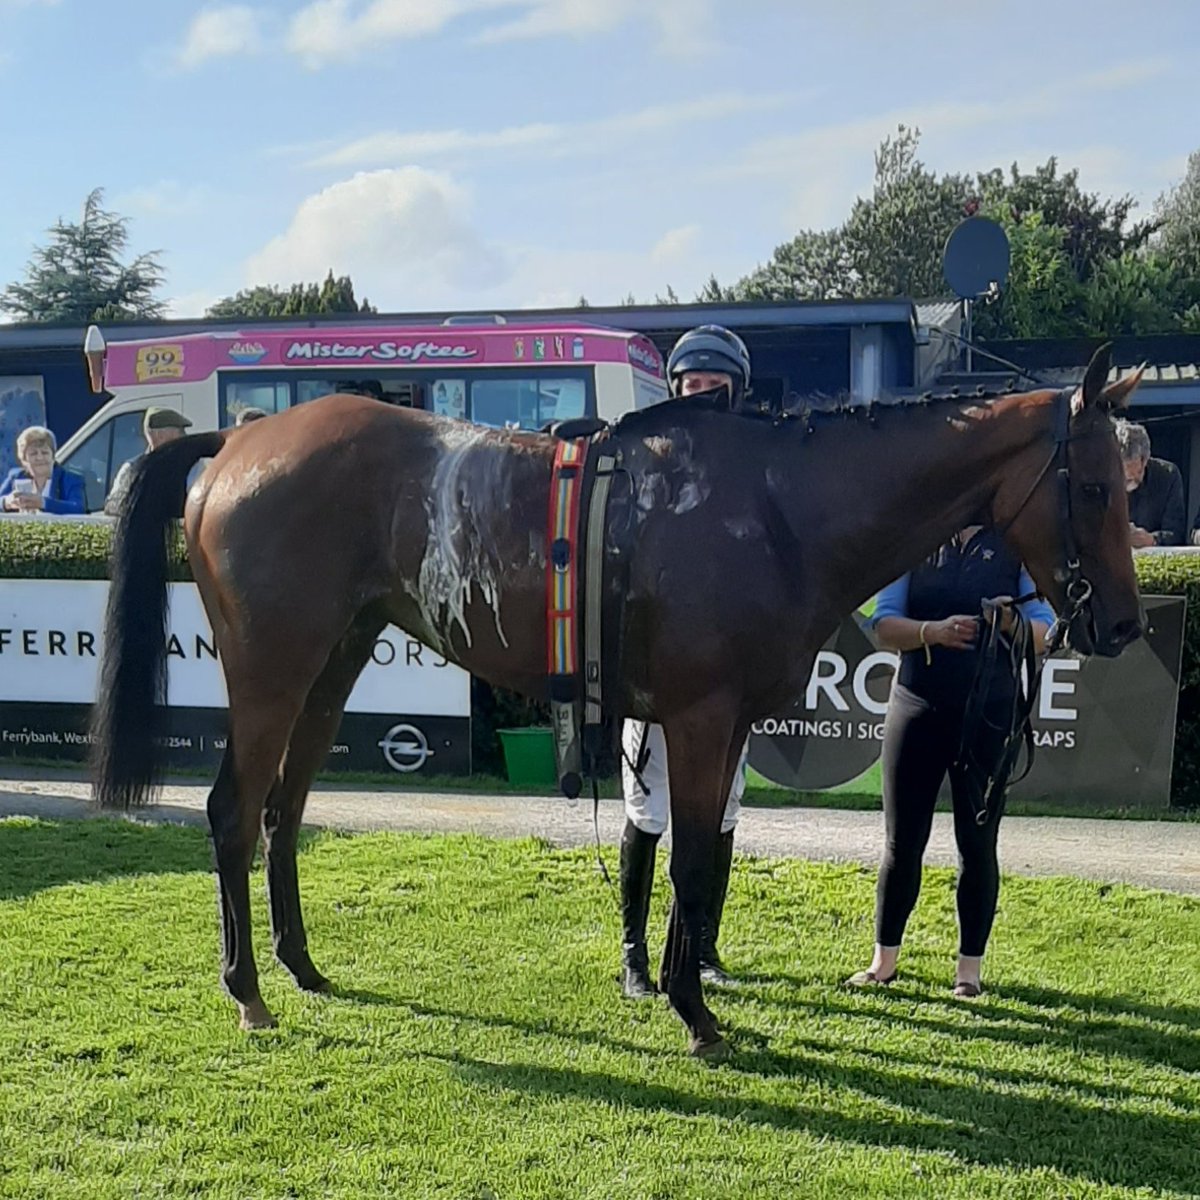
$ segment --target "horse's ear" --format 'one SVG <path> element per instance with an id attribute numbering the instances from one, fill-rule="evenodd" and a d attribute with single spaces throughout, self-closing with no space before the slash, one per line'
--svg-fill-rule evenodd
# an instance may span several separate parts
<path id="1" fill-rule="evenodd" d="M 1089 364 L 1080 390 L 1081 394 L 1079 407 L 1085 408 L 1100 404 L 1107 384 L 1108 375 L 1111 367 L 1112 343 L 1108 342 L 1100 346 L 1095 352 Z"/>
<path id="2" fill-rule="evenodd" d="M 1120 380 L 1104 387 L 1099 403 L 1107 411 L 1122 411 L 1128 406 L 1132 394 L 1141 382 L 1146 367 L 1145 362 Z"/>

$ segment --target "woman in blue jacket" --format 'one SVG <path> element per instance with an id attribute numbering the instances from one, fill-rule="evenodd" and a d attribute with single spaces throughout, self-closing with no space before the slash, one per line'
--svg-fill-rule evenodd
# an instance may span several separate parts
<path id="1" fill-rule="evenodd" d="M 967 527 L 913 571 L 888 586 L 879 595 L 873 621 L 880 646 L 902 653 L 885 721 L 881 760 L 886 839 L 877 887 L 875 921 L 876 943 L 871 965 L 846 981 L 853 987 L 890 984 L 895 978 L 902 937 L 920 890 L 923 858 L 942 781 L 949 775 L 960 867 L 957 894 L 959 947 L 953 994 L 968 998 L 980 995 L 982 960 L 996 912 L 999 888 L 997 840 L 1002 800 L 981 825 L 976 822 L 970 782 L 958 761 L 965 711 L 979 662 L 984 600 L 1010 599 L 1036 591 L 1028 574 L 996 533 L 978 525 Z M 1005 729 L 1018 680 L 1004 671 L 989 684 L 978 745 L 971 748 L 976 760 L 997 761 L 996 731 Z M 1039 599 L 1024 602 L 1037 651 L 1041 650 L 1055 614 Z M 1012 626 L 1012 608 L 1002 608 L 1004 633 Z"/>
<path id="2" fill-rule="evenodd" d="M 0 485 L 0 504 L 5 512 L 29 513 L 42 511 L 55 514 L 82 514 L 85 510 L 85 490 L 83 477 L 74 472 L 66 470 L 54 462 L 56 440 L 51 430 L 40 426 L 29 426 L 17 438 L 16 452 L 20 466 L 12 469 Z"/>

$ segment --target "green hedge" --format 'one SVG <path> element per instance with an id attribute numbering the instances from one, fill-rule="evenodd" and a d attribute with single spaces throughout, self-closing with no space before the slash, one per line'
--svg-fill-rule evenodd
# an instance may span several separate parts
<path id="1" fill-rule="evenodd" d="M 1135 560 L 1140 586 L 1146 594 L 1179 595 L 1187 596 L 1187 615 L 1180 684 L 1172 794 L 1173 804 L 1190 806 L 1200 804 L 1200 555 L 1141 555 Z M 105 579 L 111 538 L 111 525 L 82 523 L 0 519 L 0 578 Z M 473 705 L 481 720 L 474 752 L 477 768 L 495 770 L 499 764 L 499 747 L 493 730 L 504 725 L 545 721 L 545 708 L 498 691 L 491 697 L 473 691 Z M 172 578 L 183 580 L 191 578 L 180 540 L 172 557 Z"/>
<path id="2" fill-rule="evenodd" d="M 1135 560 L 1138 579 L 1142 592 L 1149 595 L 1183 595 L 1187 602 L 1185 632 L 1182 656 L 1172 784 L 1172 804 L 1191 807 L 1200 804 L 1200 554 L 1190 555 L 1153 554 L 1137 556 Z"/>
<path id="3" fill-rule="evenodd" d="M 108 578 L 108 563 L 112 538 L 112 524 L 34 519 L 0 519 L 0 578 L 75 579 L 99 580 Z M 172 557 L 170 575 L 174 580 L 191 580 L 181 534 L 177 539 Z"/>

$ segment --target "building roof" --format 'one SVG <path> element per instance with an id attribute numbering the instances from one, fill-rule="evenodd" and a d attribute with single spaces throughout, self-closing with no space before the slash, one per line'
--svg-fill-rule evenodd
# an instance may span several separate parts
<path id="1" fill-rule="evenodd" d="M 450 317 L 488 319 L 498 314 L 514 325 L 526 322 L 585 322 L 645 333 L 682 332 L 699 324 L 714 323 L 745 329 L 815 328 L 879 324 L 915 326 L 915 307 L 909 299 L 895 298 L 801 302 L 647 305 L 490 311 L 471 313 L 453 312 L 341 314 L 287 318 L 218 320 L 204 319 L 98 323 L 107 341 L 134 340 L 205 332 L 351 326 L 440 324 Z M 0 324 L 0 350 L 81 347 L 86 327 L 72 324 Z"/>
<path id="2" fill-rule="evenodd" d="M 1142 385 L 1155 384 L 1197 383 L 1200 379 L 1200 364 L 1190 363 L 1177 363 L 1145 364 Z M 1036 374 L 1050 382 L 1064 386 L 1082 381 L 1086 367 L 1038 368 Z M 1115 365 L 1110 370 L 1108 378 L 1110 383 L 1125 378 L 1137 370 L 1137 365 Z"/>
<path id="3" fill-rule="evenodd" d="M 984 369 L 970 372 L 952 370 L 941 373 L 933 385 L 934 389 L 959 388 L 966 392 L 980 385 L 990 390 L 1011 387 L 1019 390 L 1036 387 L 1038 383 L 1050 387 L 1068 387 L 1082 383 L 1087 366 L 1041 366 L 1030 369 L 1029 376 L 991 364 Z M 1200 364 L 1190 363 L 1146 364 L 1141 384 L 1131 399 L 1134 405 L 1175 405 L 1200 408 Z M 1108 376 L 1108 383 L 1116 382 L 1132 374 L 1139 365 L 1122 364 L 1111 367 Z"/>

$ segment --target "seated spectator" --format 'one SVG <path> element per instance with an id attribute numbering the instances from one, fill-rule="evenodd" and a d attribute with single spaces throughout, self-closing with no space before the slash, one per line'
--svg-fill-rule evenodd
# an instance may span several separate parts
<path id="1" fill-rule="evenodd" d="M 16 451 L 20 466 L 13 468 L 0 485 L 0 506 L 7 512 L 44 512 L 54 514 L 83 514 L 85 507 L 85 488 L 82 476 L 55 463 L 56 439 L 51 430 L 41 426 L 29 426 L 22 431 L 17 440 Z"/>
<path id="2" fill-rule="evenodd" d="M 1178 467 L 1167 460 L 1151 457 L 1149 436 L 1143 426 L 1119 419 L 1116 423 L 1116 433 L 1124 464 L 1131 528 L 1131 541 L 1135 550 L 1156 545 L 1167 546 L 1182 545 L 1184 541 L 1185 519 L 1182 477 Z"/>
<path id="3" fill-rule="evenodd" d="M 150 407 L 146 411 L 143 423 L 143 431 L 147 446 L 147 453 L 184 435 L 185 430 L 193 423 L 180 413 L 170 408 Z M 115 478 L 104 506 L 104 512 L 112 517 L 118 515 L 131 484 L 133 467 L 144 455 L 139 455 L 122 465 Z M 203 468 L 198 464 L 188 476 L 188 488 Z"/>
<path id="4" fill-rule="evenodd" d="M 260 408 L 252 406 L 248 406 L 239 411 L 235 420 L 235 427 L 239 427 L 248 423 L 265 418 L 268 415 L 266 411 Z"/>

